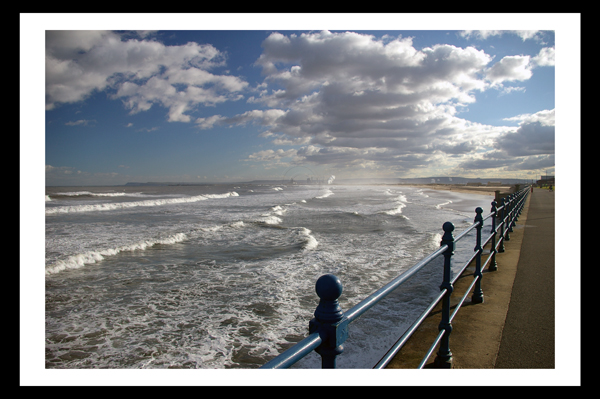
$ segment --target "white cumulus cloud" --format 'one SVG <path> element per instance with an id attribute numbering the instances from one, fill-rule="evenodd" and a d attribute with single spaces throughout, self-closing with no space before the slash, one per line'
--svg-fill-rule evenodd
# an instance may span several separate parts
<path id="1" fill-rule="evenodd" d="M 168 119 L 172 121 L 191 122 L 191 117 L 186 113 L 198 105 L 208 105 L 240 99 L 239 92 L 246 88 L 247 82 L 235 76 L 213 74 L 208 70 L 224 63 L 224 56 L 212 45 L 191 42 L 181 46 L 170 46 L 138 36 L 105 31 L 46 31 L 46 109 L 52 109 L 61 103 L 82 101 L 96 91 L 109 90 L 113 98 L 122 100 L 125 106 L 133 113 L 143 112 L 158 104 L 168 109 Z"/>

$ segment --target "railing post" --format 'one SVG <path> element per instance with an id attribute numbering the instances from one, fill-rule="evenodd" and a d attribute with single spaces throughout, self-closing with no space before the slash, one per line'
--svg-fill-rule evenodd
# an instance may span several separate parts
<path id="1" fill-rule="evenodd" d="M 507 229 L 507 220 L 509 217 L 508 209 L 509 207 L 509 200 L 506 199 L 508 198 L 503 198 L 502 201 L 503 206 L 502 219 L 502 230 L 501 228 L 503 238 L 500 252 L 504 252 L 505 248 L 504 247 L 504 241 L 509 241 L 510 239 L 509 233 Z"/>
<path id="2" fill-rule="evenodd" d="M 447 290 L 443 297 L 442 308 L 442 318 L 438 328 L 445 331 L 442 337 L 437 355 L 434 362 L 435 366 L 439 368 L 451 368 L 452 364 L 452 354 L 449 347 L 449 339 L 452 328 L 450 320 L 450 299 L 453 288 L 451 281 L 451 258 L 454 252 L 455 243 L 452 233 L 454 226 L 451 222 L 445 222 L 443 226 L 444 234 L 441 241 L 441 246 L 447 245 L 448 247 L 444 252 L 444 264 L 443 281 L 439 290 Z"/>
<path id="3" fill-rule="evenodd" d="M 322 342 L 320 346 L 314 350 L 322 356 L 322 368 L 336 368 L 336 357 L 343 352 L 343 348 L 342 343 L 346 340 L 348 333 L 348 323 L 340 306 L 338 300 L 342 292 L 342 284 L 338 277 L 331 274 L 327 274 L 320 277 L 316 283 L 316 292 L 320 299 L 320 301 L 314 313 L 315 317 L 309 323 L 309 333 L 318 332 Z"/>
<path id="4" fill-rule="evenodd" d="M 516 199 L 514 194 L 511 194 L 509 198 L 510 198 L 510 205 L 511 203 L 509 214 L 509 219 L 507 237 L 507 241 L 511 239 L 509 237 L 509 233 L 513 233 L 513 226 L 515 225 L 514 221 L 515 207 L 515 203 Z"/>
<path id="5" fill-rule="evenodd" d="M 492 235 L 491 242 L 491 259 L 490 264 L 488 268 L 491 271 L 497 271 L 496 252 L 496 238 L 497 234 L 496 227 L 497 209 L 497 205 L 496 201 L 492 201 L 491 206 L 492 204 L 491 212 L 493 213 L 492 220 L 492 226 L 491 231 Z"/>
<path id="6" fill-rule="evenodd" d="M 510 212 L 510 222 L 508 225 L 508 231 L 512 233 L 513 231 L 512 227 L 516 226 L 515 219 L 515 213 L 517 210 L 517 205 L 516 200 L 517 202 L 516 194 L 511 194 L 510 201 L 511 201 Z"/>
<path id="7" fill-rule="evenodd" d="M 481 233 L 483 225 L 483 219 L 482 215 L 483 209 L 477 206 L 476 210 L 476 216 L 473 223 L 479 223 L 476 229 L 476 245 L 474 249 L 477 253 L 476 258 L 476 268 L 474 273 L 474 277 L 478 279 L 475 284 L 474 291 L 472 297 L 472 303 L 484 303 L 483 292 L 481 286 L 482 273 L 481 270 L 481 255 L 482 251 L 481 242 Z"/>
<path id="8" fill-rule="evenodd" d="M 517 193 L 516 196 L 516 202 L 514 220 L 514 224 L 512 225 L 516 226 L 516 222 L 517 222 L 521 212 L 520 213 L 521 205 L 522 193 Z"/>

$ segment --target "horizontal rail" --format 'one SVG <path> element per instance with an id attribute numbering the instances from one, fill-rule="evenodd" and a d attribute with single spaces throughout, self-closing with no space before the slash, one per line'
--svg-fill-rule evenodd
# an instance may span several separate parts
<path id="1" fill-rule="evenodd" d="M 460 233 L 458 236 L 454 237 L 454 242 L 457 242 L 466 236 L 469 232 L 478 227 L 480 223 L 478 222 L 473 224 L 472 225 Z"/>
<path id="2" fill-rule="evenodd" d="M 355 320 L 358 318 L 378 302 L 415 274 L 422 268 L 439 256 L 447 249 L 447 246 L 442 246 L 437 250 L 429 255 L 398 277 L 393 280 L 385 286 L 374 293 L 350 309 L 346 314 L 346 316 L 350 322 Z"/>
<path id="3" fill-rule="evenodd" d="M 438 345 L 445 334 L 446 330 L 440 330 L 436 338 L 431 345 L 429 349 L 426 353 L 422 360 L 419 364 L 417 368 L 420 369 L 424 368 L 426 362 L 429 358 L 433 352 L 434 350 Z"/>
<path id="4" fill-rule="evenodd" d="M 318 333 L 312 333 L 307 337 L 300 341 L 290 348 L 285 351 L 275 358 L 264 364 L 261 368 L 277 369 L 280 368 L 288 368 L 317 348 L 321 344 L 322 340 Z"/>
<path id="5" fill-rule="evenodd" d="M 408 340 L 434 308 L 436 307 L 445 294 L 447 290 L 442 290 L 439 294 L 429 305 L 421 314 L 417 320 L 410 326 L 396 343 L 392 347 L 380 361 L 376 364 L 374 368 L 377 369 L 384 368 L 392 359 Z"/>

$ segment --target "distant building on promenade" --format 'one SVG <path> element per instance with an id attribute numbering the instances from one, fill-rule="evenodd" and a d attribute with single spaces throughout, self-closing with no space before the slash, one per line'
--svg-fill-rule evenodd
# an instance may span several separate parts
<path id="1" fill-rule="evenodd" d="M 540 179 L 536 181 L 536 185 L 540 187 L 547 186 L 551 186 L 549 185 L 555 186 L 555 176 L 549 175 L 542 175 Z"/>

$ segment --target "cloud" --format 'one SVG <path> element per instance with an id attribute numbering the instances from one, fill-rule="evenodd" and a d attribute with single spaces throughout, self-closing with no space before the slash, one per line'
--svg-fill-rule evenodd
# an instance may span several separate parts
<path id="1" fill-rule="evenodd" d="M 485 153 L 472 156 L 460 164 L 460 168 L 473 170 L 492 169 L 502 168 L 513 171 L 534 171 L 554 166 L 555 154 L 555 127 L 554 110 L 545 110 L 534 114 L 520 115 L 510 120 L 521 120 L 520 126 L 516 130 L 504 132 L 495 138 L 492 145 L 493 150 Z"/>
<path id="2" fill-rule="evenodd" d="M 250 155 L 245 161 L 260 162 L 266 170 L 280 165 L 284 165 L 288 166 L 293 163 L 297 162 L 299 159 L 297 156 L 297 151 L 293 149 L 287 150 L 277 149 L 279 150 L 272 150 L 270 149 L 257 152 Z M 284 161 L 285 158 L 288 161 Z"/>
<path id="3" fill-rule="evenodd" d="M 191 117 L 186 113 L 199 105 L 209 106 L 227 101 L 240 100 L 240 93 L 249 85 L 240 78 L 227 75 L 215 75 L 207 70 L 224 65 L 225 55 L 209 44 L 203 45 L 191 42 L 181 46 L 167 46 L 156 41 L 143 39 L 149 34 L 140 35 L 130 32 L 120 34 L 108 31 L 46 31 L 46 109 L 52 109 L 60 104 L 82 101 L 94 93 L 107 90 L 114 99 L 121 99 L 126 107 L 135 113 L 147 111 L 155 104 L 168 108 L 168 121 L 191 122 Z"/>
<path id="4" fill-rule="evenodd" d="M 195 122 L 200 129 L 209 129 L 217 125 L 244 125 L 250 123 L 256 123 L 263 126 L 268 126 L 276 123 L 277 119 L 285 115 L 285 111 L 277 109 L 272 109 L 268 110 L 253 110 L 231 117 L 224 117 L 220 115 L 215 115 L 208 117 L 197 118 Z"/>
<path id="5" fill-rule="evenodd" d="M 539 122 L 543 125 L 548 126 L 555 126 L 555 110 L 553 109 L 551 110 L 543 110 L 538 112 L 534 114 L 523 114 L 515 116 L 516 117 L 506 118 L 506 120 L 511 121 L 518 121 L 521 123 L 528 123 Z"/>
<path id="6" fill-rule="evenodd" d="M 452 116 L 456 106 L 475 101 L 470 91 L 483 89 L 487 83 L 477 75 L 492 58 L 471 47 L 463 49 L 448 45 L 439 45 L 419 51 L 413 48 L 411 38 L 397 38 L 386 43 L 371 36 L 354 33 L 340 33 L 321 32 L 288 37 L 274 33 L 263 43 L 264 51 L 257 62 L 263 69 L 267 81 L 275 83 L 284 88 L 262 94 L 255 102 L 288 110 L 270 130 L 293 137 L 312 137 L 316 144 L 355 147 L 373 146 L 373 141 L 384 140 L 386 147 L 414 137 L 432 134 L 437 129 L 453 123 Z"/>
<path id="7" fill-rule="evenodd" d="M 494 85 L 498 85 L 505 81 L 523 81 L 529 79 L 532 75 L 530 61 L 530 56 L 506 56 L 486 71 L 486 78 Z"/>
<path id="8" fill-rule="evenodd" d="M 78 120 L 76 121 L 70 121 L 65 123 L 65 125 L 70 126 L 77 126 L 81 125 L 86 126 L 93 123 L 96 123 L 96 120 Z"/>
<path id="9" fill-rule="evenodd" d="M 246 113 L 233 118 L 218 119 L 220 124 L 246 122 L 252 119 L 269 130 L 262 135 L 271 138 L 276 145 L 300 145 L 297 155 L 305 161 L 320 164 L 371 167 L 382 165 L 401 170 L 421 167 L 443 155 L 455 157 L 471 153 L 486 145 L 507 128 L 496 128 L 469 122 L 456 116 L 458 109 L 475 101 L 475 93 L 489 89 L 490 83 L 499 84 L 508 80 L 528 79 L 530 75 L 528 57 L 507 57 L 491 68 L 492 56 L 473 47 L 463 48 L 442 44 L 417 50 L 409 37 L 377 39 L 373 36 L 351 32 L 337 33 L 324 31 L 295 35 L 272 34 L 262 43 L 263 51 L 256 63 L 265 75 L 265 87 L 276 85 L 274 89 L 264 90 L 249 101 L 280 111 L 275 117 L 267 119 L 262 112 Z M 203 126 L 210 126 L 209 119 L 201 121 Z"/>
<path id="10" fill-rule="evenodd" d="M 250 155 L 249 158 L 254 160 L 265 161 L 271 161 L 275 160 L 278 161 L 284 158 L 289 157 L 293 157 L 296 155 L 296 151 L 292 149 L 285 151 L 281 149 L 275 151 L 273 150 L 266 150 L 255 153 Z"/>
<path id="11" fill-rule="evenodd" d="M 555 126 L 550 126 L 544 125 L 540 122 L 523 123 L 514 133 L 510 132 L 504 134 L 497 139 L 495 147 L 511 156 L 523 156 L 547 154 L 554 154 L 555 148 Z"/>
<path id="12" fill-rule="evenodd" d="M 534 66 L 555 66 L 555 47 L 547 47 L 542 49 L 541 49 L 537 56 L 532 58 L 532 62 Z"/>
<path id="13" fill-rule="evenodd" d="M 543 31 L 535 30 L 474 30 L 466 30 L 460 32 L 460 36 L 467 38 L 473 38 L 481 40 L 485 40 L 491 37 L 500 36 L 507 34 L 513 34 L 519 36 L 523 41 L 531 39 L 539 39 Z"/>

